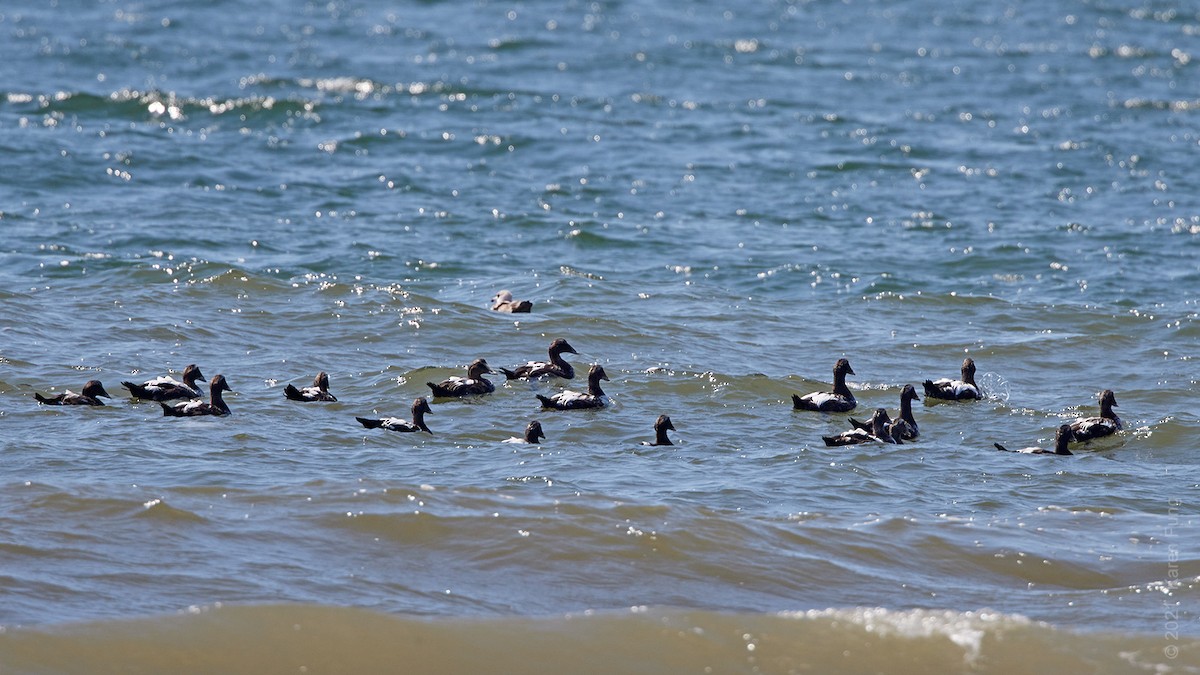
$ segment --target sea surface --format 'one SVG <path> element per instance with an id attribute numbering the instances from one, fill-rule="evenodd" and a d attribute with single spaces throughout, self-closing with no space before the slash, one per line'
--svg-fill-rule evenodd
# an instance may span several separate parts
<path id="1" fill-rule="evenodd" d="M 7 673 L 409 673 L 1200 672 L 1200 8 L 1157 0 L 734 2 L 511 1 L 149 2 L 51 0 L 0 6 L 0 569 L 0 671 Z M 504 382 L 486 398 L 433 401 L 429 435 L 363 429 L 354 417 L 407 416 L 412 401 L 480 356 L 495 368 L 539 359 L 559 336 L 573 344 L 575 369 L 604 365 L 611 405 L 600 411 L 543 412 L 534 398 L 584 381 Z M 895 414 L 902 386 L 957 375 L 964 357 L 975 359 L 987 398 L 973 403 L 916 403 L 919 440 L 828 449 L 821 439 L 884 406 Z M 179 373 L 191 363 L 230 382 L 232 416 L 178 419 L 130 396 L 120 383 Z M 1048 445 L 1061 422 L 1097 413 L 1099 391 L 1113 389 L 1126 430 L 1061 457 L 1002 453 L 992 446 Z M 791 394 L 829 389 L 835 360 L 849 358 L 859 408 L 851 415 L 793 411 Z M 39 406 L 32 396 L 79 388 L 98 378 L 113 397 L 103 408 Z M 288 402 L 283 386 L 308 384 L 323 369 L 338 403 Z M 490 312 L 490 298 L 503 288 L 535 303 L 527 316 Z M 658 414 L 672 418 L 674 446 L 645 447 Z M 504 444 L 535 418 L 546 430 L 542 445 Z"/>

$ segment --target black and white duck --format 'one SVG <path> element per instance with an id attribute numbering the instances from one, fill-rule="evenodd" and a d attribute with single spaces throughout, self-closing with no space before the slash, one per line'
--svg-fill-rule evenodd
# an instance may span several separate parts
<path id="1" fill-rule="evenodd" d="M 479 358 L 468 364 L 466 377 L 453 376 L 439 383 L 426 382 L 432 391 L 432 395 L 437 398 L 449 398 L 488 394 L 493 392 L 495 388 L 491 382 L 483 377 L 484 374 L 494 372 L 488 365 L 485 359 Z"/>
<path id="2" fill-rule="evenodd" d="M 544 408 L 563 410 L 601 408 L 607 404 L 607 397 L 600 385 L 600 380 L 609 380 L 602 366 L 598 365 L 591 366 L 588 375 L 588 385 L 586 394 L 567 390 L 555 394 L 549 397 L 536 395 Z"/>
<path id="3" fill-rule="evenodd" d="M 546 438 L 541 425 L 539 421 L 533 419 L 527 426 L 522 437 L 511 437 L 501 442 L 510 443 L 538 444 L 540 439 Z"/>
<path id="4" fill-rule="evenodd" d="M 334 402 L 338 400 L 329 390 L 329 379 L 326 372 L 322 371 L 315 376 L 312 386 L 299 388 L 291 384 L 285 385 L 284 392 L 285 397 L 290 400 L 304 402 Z"/>
<path id="5" fill-rule="evenodd" d="M 792 398 L 795 409 L 828 412 L 847 412 L 854 409 L 856 405 L 856 399 L 845 383 L 846 374 L 855 374 L 846 358 L 837 360 L 833 370 L 834 378 L 834 384 L 832 392 L 816 392 L 807 394 L 803 396 L 793 394 Z"/>
<path id="6" fill-rule="evenodd" d="M 942 378 L 935 380 L 926 380 L 923 384 L 927 399 L 931 398 L 943 400 L 977 400 L 982 398 L 982 390 L 975 381 L 976 365 L 972 358 L 966 357 L 963 362 L 961 368 L 961 379 Z"/>
<path id="7" fill-rule="evenodd" d="M 508 380 L 519 379 L 528 379 L 546 376 L 553 376 L 568 379 L 574 378 L 575 372 L 572 366 L 562 357 L 563 353 L 578 353 L 565 339 L 557 338 L 548 347 L 549 362 L 532 361 L 509 369 L 504 368 L 500 369 Z"/>
<path id="8" fill-rule="evenodd" d="M 398 432 L 415 432 L 422 431 L 433 434 L 424 421 L 424 415 L 433 413 L 428 402 L 424 397 L 415 399 L 411 407 L 412 417 L 411 421 L 396 417 L 388 417 L 375 419 L 356 417 L 357 421 L 369 429 L 381 428 Z"/>
<path id="9" fill-rule="evenodd" d="M 877 408 L 870 419 L 870 430 L 856 427 L 832 436 L 821 436 L 827 446 L 833 447 L 869 443 L 885 443 L 902 444 L 903 425 L 893 422 L 884 408 Z"/>
<path id="10" fill-rule="evenodd" d="M 196 364 L 189 364 L 184 369 L 181 382 L 168 375 L 148 380 L 141 384 L 123 380 L 122 385 L 129 390 L 132 396 L 139 399 L 158 401 L 166 401 L 184 399 L 196 399 L 202 397 L 202 392 L 196 383 L 206 381 L 200 370 Z"/>
<path id="11" fill-rule="evenodd" d="M 892 424 L 898 426 L 903 440 L 915 440 L 919 434 L 919 429 L 912 411 L 912 402 L 919 399 L 914 387 L 910 384 L 905 384 L 901 392 L 899 417 Z M 848 419 L 852 427 L 868 431 L 872 430 L 869 419 L 865 424 L 852 417 Z"/>
<path id="12" fill-rule="evenodd" d="M 69 389 L 60 394 L 53 396 L 43 396 L 35 391 L 34 396 L 38 403 L 46 405 L 76 405 L 103 406 L 104 404 L 99 398 L 112 398 L 107 392 L 99 380 L 90 380 L 85 383 L 80 393 L 73 392 Z"/>
<path id="13" fill-rule="evenodd" d="M 674 445 L 667 433 L 668 430 L 675 430 L 670 417 L 664 414 L 659 416 L 654 423 L 654 428 L 656 437 L 653 442 L 643 441 L 641 445 L 650 446 L 670 446 Z"/>
<path id="14" fill-rule="evenodd" d="M 1075 439 L 1074 434 L 1069 424 L 1062 424 L 1056 432 L 1055 439 L 1055 443 L 1053 449 L 1048 449 L 1041 447 L 1028 447 L 1011 450 L 998 443 L 994 443 L 995 448 L 1001 451 L 1028 454 L 1069 455 L 1074 455 L 1068 448 L 1069 442 Z"/>
<path id="15" fill-rule="evenodd" d="M 1106 389 L 1099 394 L 1100 416 L 1083 418 L 1073 421 L 1070 425 L 1075 441 L 1082 442 L 1114 434 L 1123 428 L 1123 423 L 1111 408 L 1118 406 L 1113 391 Z"/>
<path id="16" fill-rule="evenodd" d="M 209 382 L 210 394 L 210 401 L 186 400 L 173 403 L 158 401 L 162 407 L 164 416 L 180 417 L 213 415 L 218 416 L 225 416 L 231 413 L 230 409 L 223 399 L 222 392 L 227 391 L 233 392 L 223 375 L 218 374 Z"/>

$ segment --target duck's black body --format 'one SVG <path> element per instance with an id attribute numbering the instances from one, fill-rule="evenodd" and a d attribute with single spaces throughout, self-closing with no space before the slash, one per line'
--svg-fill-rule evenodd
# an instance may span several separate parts
<path id="1" fill-rule="evenodd" d="M 654 442 L 643 442 L 642 444 L 648 446 L 670 446 L 674 445 L 667 433 L 668 430 L 676 430 L 669 416 L 665 415 L 661 415 L 655 420 L 654 427 L 656 437 Z"/>
<path id="2" fill-rule="evenodd" d="M 600 381 L 609 379 L 601 365 L 593 365 L 589 371 L 587 393 L 582 393 L 571 391 L 563 391 L 548 397 L 541 395 L 536 395 L 544 408 L 563 410 L 598 408 L 606 406 L 606 396 L 600 385 Z"/>
<path id="3" fill-rule="evenodd" d="M 927 399 L 954 400 L 978 400 L 982 398 L 982 390 L 975 381 L 976 365 L 970 357 L 964 359 L 961 368 L 961 379 L 957 380 L 946 378 L 924 381 L 923 385 Z"/>
<path id="4" fill-rule="evenodd" d="M 1114 434 L 1123 428 L 1123 423 L 1111 408 L 1117 406 L 1114 391 L 1106 389 L 1100 393 L 1099 398 L 1101 413 L 1100 417 L 1093 417 L 1083 418 L 1070 423 L 1071 428 L 1075 441 L 1082 442 Z"/>
<path id="5" fill-rule="evenodd" d="M 214 416 L 225 416 L 231 413 L 230 409 L 223 399 L 222 392 L 227 391 L 232 391 L 223 375 L 219 374 L 212 378 L 210 385 L 210 402 L 189 400 L 172 403 L 160 401 L 164 416 L 180 417 L 213 415 Z"/>
<path id="6" fill-rule="evenodd" d="M 1069 455 L 1074 455 L 1068 448 L 1069 442 L 1075 439 L 1074 435 L 1069 424 L 1063 424 L 1058 428 L 1055 438 L 1055 444 L 1053 449 L 1048 449 L 1040 447 L 1027 447 L 1014 450 L 1010 450 L 1004 446 L 998 443 L 994 443 L 995 448 L 1001 451 L 1028 454 Z"/>
<path id="7" fill-rule="evenodd" d="M 906 384 L 903 388 L 901 394 L 899 418 L 894 421 L 891 425 L 898 426 L 902 440 L 915 440 L 919 434 L 919 429 L 912 410 L 912 401 L 919 399 L 914 387 L 910 384 Z M 852 428 L 861 429 L 868 432 L 872 431 L 870 420 L 865 423 L 859 421 L 854 418 L 848 418 Z"/>
<path id="8" fill-rule="evenodd" d="M 427 382 L 435 398 L 449 398 L 488 394 L 493 392 L 495 388 L 491 382 L 483 377 L 484 373 L 494 373 L 483 358 L 474 360 L 467 368 L 467 377 L 451 377 L 439 383 Z"/>
<path id="9" fill-rule="evenodd" d="M 833 371 L 834 377 L 834 386 L 832 392 L 815 392 L 802 396 L 793 394 L 792 398 L 795 409 L 828 412 L 847 412 L 856 408 L 856 400 L 850 389 L 846 385 L 845 380 L 846 374 L 855 374 L 846 358 L 837 360 Z"/>
<path id="10" fill-rule="evenodd" d="M 417 398 L 412 405 L 412 420 L 408 421 L 401 418 L 391 417 L 375 419 L 356 417 L 357 421 L 369 429 L 381 428 L 398 432 L 415 432 L 422 431 L 430 434 L 434 434 L 424 422 L 424 414 L 433 413 L 426 398 Z"/>
<path id="11" fill-rule="evenodd" d="M 522 437 L 512 437 L 502 442 L 511 443 L 539 444 L 539 439 L 546 439 L 541 425 L 539 421 L 533 420 L 527 426 Z"/>
<path id="12" fill-rule="evenodd" d="M 315 376 L 312 386 L 302 388 L 298 388 L 291 384 L 285 385 L 284 394 L 287 399 L 302 402 L 337 402 L 336 396 L 329 392 L 329 382 L 328 375 L 323 370 Z"/>
<path id="13" fill-rule="evenodd" d="M 567 353 L 577 354 L 576 350 L 564 339 L 558 338 L 551 343 L 548 350 L 549 358 L 548 362 L 531 361 L 511 369 L 501 368 L 501 372 L 505 375 L 508 380 L 519 379 L 528 379 L 546 376 L 553 376 L 571 380 L 575 374 L 573 367 L 560 355 Z"/>
<path id="14" fill-rule="evenodd" d="M 902 427 L 899 420 L 893 423 L 884 408 L 878 408 L 871 417 L 869 430 L 856 427 L 833 436 L 823 436 L 822 438 L 826 445 L 831 447 L 862 444 L 867 443 L 891 443 L 898 444 L 902 443 Z"/>
<path id="15" fill-rule="evenodd" d="M 202 392 L 195 383 L 199 381 L 206 381 L 199 368 L 194 364 L 190 364 L 184 368 L 182 383 L 169 376 L 165 376 L 153 379 L 140 384 L 123 380 L 122 385 L 130 391 L 131 395 L 138 399 L 158 401 L 165 401 L 195 399 L 202 397 Z"/>
<path id="16" fill-rule="evenodd" d="M 111 398 L 99 380 L 89 380 L 83 387 L 80 393 L 75 393 L 69 390 L 52 397 L 45 397 L 35 392 L 34 396 L 38 403 L 45 405 L 54 405 L 58 406 L 69 405 L 104 406 L 103 402 L 99 400 L 100 397 Z"/>

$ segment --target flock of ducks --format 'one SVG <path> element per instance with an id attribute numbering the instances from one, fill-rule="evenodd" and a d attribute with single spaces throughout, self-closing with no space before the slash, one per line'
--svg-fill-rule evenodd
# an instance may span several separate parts
<path id="1" fill-rule="evenodd" d="M 232 411 L 223 399 L 223 392 L 232 391 L 223 375 L 217 374 L 209 383 L 209 401 L 201 401 L 202 391 L 197 383 L 206 381 L 198 366 L 192 363 L 184 369 L 181 382 L 170 376 L 159 377 L 140 383 L 125 381 L 121 383 L 134 399 L 158 401 L 165 417 L 228 416 Z M 558 338 L 549 345 L 549 361 L 532 361 L 499 371 L 509 380 L 527 380 L 551 378 L 572 379 L 575 375 L 574 367 L 563 358 L 564 353 L 577 354 L 576 350 L 564 339 Z M 609 379 L 602 366 L 596 364 L 589 368 L 587 390 L 583 392 L 564 390 L 549 396 L 537 395 L 543 409 L 558 410 L 594 409 L 608 406 L 609 400 L 599 383 Z M 454 376 L 439 382 L 427 382 L 433 398 L 458 398 L 491 394 L 496 386 L 483 375 L 495 373 L 481 357 L 468 365 L 466 377 Z M 377 418 L 355 417 L 366 429 L 384 429 L 392 431 L 433 433 L 425 421 L 425 415 L 433 413 L 427 398 L 421 396 L 411 404 L 411 418 L 389 417 Z M 53 397 L 34 392 L 35 398 L 40 404 L 102 406 L 101 398 L 112 398 L 99 380 L 89 380 L 80 393 L 66 391 Z M 311 386 L 300 388 L 288 383 L 282 391 L 286 399 L 299 402 L 337 402 L 337 397 L 329 391 L 329 376 L 323 371 L 317 374 Z M 666 432 L 675 429 L 668 415 L 661 415 L 654 424 L 656 439 L 642 445 L 667 446 L 674 444 Z M 504 441 L 536 444 L 545 437 L 540 421 L 532 420 L 522 436 Z"/>
<path id="2" fill-rule="evenodd" d="M 209 401 L 201 400 L 202 392 L 197 383 L 207 381 L 195 363 L 184 368 L 181 382 L 168 375 L 140 383 L 122 381 L 132 398 L 160 402 L 164 416 L 181 417 L 231 414 L 222 396 L 223 392 L 232 391 L 223 375 L 215 375 L 209 383 Z M 902 389 L 898 417 L 892 419 L 885 408 L 877 408 L 865 423 L 849 417 L 850 429 L 822 439 L 828 447 L 873 443 L 903 443 L 919 437 L 919 428 L 911 404 L 920 399 L 914 386 L 907 384 Z M 1117 406 L 1114 392 L 1105 389 L 1099 396 L 1100 415 L 1063 424 L 1057 429 L 1054 448 L 1028 447 L 1012 450 L 1012 453 L 1071 455 L 1069 444 L 1112 435 L 1124 427 L 1112 409 Z M 853 392 L 846 386 L 846 376 L 855 374 L 848 360 L 842 357 L 834 365 L 832 390 L 792 396 L 794 410 L 846 413 L 858 407 Z M 547 361 L 532 361 L 499 371 L 508 380 L 574 379 L 575 369 L 562 355 L 579 353 L 564 339 L 558 337 L 549 344 Z M 595 364 L 588 371 L 586 392 L 563 390 L 548 396 L 536 394 L 543 410 L 573 410 L 603 408 L 610 403 L 600 383 L 609 379 L 602 366 Z M 495 385 L 483 375 L 496 373 L 482 357 L 469 363 L 465 377 L 453 376 L 438 383 L 427 382 L 433 398 L 457 398 L 488 395 L 495 391 Z M 970 357 L 963 360 L 959 379 L 944 378 L 922 382 L 926 398 L 953 401 L 971 401 L 983 399 L 982 389 L 975 381 L 976 365 Z M 433 433 L 423 418 L 432 412 L 427 398 L 413 400 L 410 417 L 355 418 L 365 429 Z M 99 380 L 89 380 L 80 393 L 66 391 L 53 397 L 34 394 L 36 400 L 43 405 L 104 405 L 100 398 L 112 398 Z M 320 371 L 311 386 L 300 388 L 288 383 L 283 392 L 286 399 L 301 402 L 335 402 L 339 399 L 329 391 L 329 377 Z M 492 310 L 518 314 L 531 311 L 532 302 L 515 300 L 509 291 L 500 291 L 493 299 Z M 669 446 L 674 444 L 666 432 L 676 430 L 668 415 L 660 415 L 654 423 L 655 439 L 642 445 Z M 539 421 L 532 420 L 521 437 L 511 438 L 504 442 L 536 444 L 546 436 Z M 995 443 L 997 450 L 1010 451 L 1005 446 Z"/>
<path id="3" fill-rule="evenodd" d="M 555 378 L 572 379 L 576 376 L 573 366 L 562 357 L 564 353 L 578 353 L 565 339 L 557 338 L 549 345 L 547 361 L 532 361 L 509 368 L 498 369 L 509 380 L 529 380 Z M 564 390 L 550 396 L 536 395 L 543 409 L 556 410 L 596 409 L 607 406 L 609 401 L 599 382 L 609 379 L 602 366 L 595 364 L 589 368 L 587 390 L 583 392 Z M 466 377 L 454 376 L 440 382 L 426 382 L 434 398 L 456 398 L 487 395 L 495 391 L 495 385 L 483 376 L 494 372 L 484 358 L 474 360 L 468 367 Z M 395 417 L 373 418 L 355 417 L 367 429 L 380 428 L 398 432 L 424 432 L 432 434 L 423 417 L 432 412 L 427 399 L 422 397 L 413 401 L 410 419 Z M 521 442 L 535 444 L 546 437 L 539 421 L 535 420 L 529 423 L 522 437 L 510 439 L 506 442 Z M 674 445 L 665 434 L 665 429 L 674 429 L 669 417 L 663 415 L 656 424 L 656 440 L 644 445 Z"/>
<path id="4" fill-rule="evenodd" d="M 893 420 L 884 408 L 877 408 L 866 423 L 850 418 L 851 429 L 835 435 L 822 437 L 827 446 L 841 446 L 868 443 L 900 443 L 918 438 L 919 429 L 912 411 L 912 402 L 920 399 L 914 387 L 907 383 L 902 389 L 899 416 Z M 1011 450 L 998 443 L 993 444 L 998 450 L 1030 454 L 1073 455 L 1068 446 L 1070 442 L 1084 442 L 1114 434 L 1123 428 L 1123 423 L 1113 410 L 1117 405 L 1114 392 L 1106 389 L 1099 394 L 1100 415 L 1078 419 L 1061 425 L 1057 431 L 1054 448 L 1028 447 Z M 795 409 L 831 412 L 849 412 L 858 405 L 852 393 L 845 383 L 845 376 L 854 373 L 847 359 L 839 359 L 834 368 L 834 386 L 832 392 L 817 392 L 792 397 Z M 975 401 L 983 398 L 982 390 L 975 380 L 976 365 L 970 357 L 963 360 L 959 379 L 945 378 L 924 381 L 923 386 L 926 398 L 953 401 Z"/>
<path id="5" fill-rule="evenodd" d="M 185 367 L 182 382 L 166 375 L 140 383 L 122 382 L 133 398 L 160 402 L 164 416 L 179 417 L 212 415 L 223 416 L 231 413 L 221 394 L 231 390 L 224 376 L 217 374 L 209 383 L 210 400 L 203 401 L 198 383 L 206 380 L 195 364 Z M 902 389 L 898 416 L 893 420 L 885 408 L 877 408 L 866 422 L 849 417 L 851 428 L 835 435 L 821 437 L 828 447 L 875 443 L 899 444 L 917 439 L 920 432 L 911 404 L 920 399 L 914 385 L 906 384 Z M 1070 455 L 1069 442 L 1083 442 L 1114 434 L 1124 426 L 1112 409 L 1117 406 L 1114 392 L 1105 389 L 1099 395 L 1100 415 L 1078 419 L 1058 427 L 1053 448 L 1029 447 L 1012 450 L 1013 453 Z M 854 372 L 846 358 L 835 363 L 833 391 L 792 396 L 794 409 L 828 412 L 850 412 L 858 405 L 844 378 Z M 545 410 L 570 410 L 604 408 L 609 402 L 599 382 L 609 380 L 602 365 L 590 366 L 586 392 L 564 390 L 549 396 L 535 395 Z M 509 380 L 574 378 L 574 369 L 561 355 L 578 352 L 561 337 L 550 344 L 548 361 L 533 361 L 500 371 Z M 491 394 L 496 386 L 483 376 L 494 372 L 482 357 L 468 365 L 466 377 L 455 376 L 437 383 L 428 382 L 433 398 L 458 398 Z M 925 396 L 929 399 L 968 401 L 983 399 L 983 392 L 975 380 L 976 365 L 970 357 L 962 363 L 960 379 L 945 378 L 923 382 Z M 433 433 L 424 420 L 432 412 L 428 400 L 423 396 L 413 401 L 410 418 L 390 417 L 375 418 L 355 417 L 364 428 L 403 432 Z M 112 398 L 97 379 L 86 382 L 81 393 L 65 392 L 52 397 L 34 393 L 36 401 L 46 405 L 104 405 L 100 398 Z M 288 383 L 283 392 L 286 399 L 301 402 L 335 402 L 339 399 L 329 391 L 329 377 L 320 371 L 311 386 L 299 388 Z M 661 414 L 654 423 L 655 440 L 642 445 L 669 446 L 674 444 L 666 432 L 676 430 L 669 416 Z M 536 444 L 546 436 L 539 421 L 532 420 L 522 436 L 504 441 Z M 1010 451 L 997 442 L 996 449 Z"/>

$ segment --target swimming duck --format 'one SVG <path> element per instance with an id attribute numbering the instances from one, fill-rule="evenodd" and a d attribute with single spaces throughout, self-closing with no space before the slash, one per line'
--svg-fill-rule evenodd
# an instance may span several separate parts
<path id="1" fill-rule="evenodd" d="M 1099 394 L 1099 401 L 1101 412 L 1100 417 L 1089 417 L 1076 420 L 1070 424 L 1075 441 L 1082 442 L 1110 435 L 1123 428 L 1123 424 L 1119 417 L 1113 412 L 1112 408 L 1117 406 L 1114 391 L 1106 389 Z"/>
<path id="2" fill-rule="evenodd" d="M 112 398 L 106 391 L 99 380 L 90 380 L 82 387 L 82 393 L 75 393 L 69 390 L 52 397 L 45 397 L 35 391 L 34 396 L 39 404 L 50 405 L 80 405 L 101 406 L 105 405 L 98 397 Z"/>
<path id="3" fill-rule="evenodd" d="M 412 407 L 412 422 L 395 417 L 390 417 L 375 419 L 356 417 L 357 421 L 368 429 L 381 428 L 398 432 L 414 432 L 423 431 L 432 435 L 433 433 L 424 422 L 424 415 L 433 413 L 428 402 L 424 397 L 414 400 Z"/>
<path id="4" fill-rule="evenodd" d="M 919 399 L 914 387 L 910 384 L 906 384 L 902 390 L 900 404 L 900 417 L 892 423 L 900 428 L 902 440 L 914 440 L 919 434 L 919 430 L 912 411 L 912 401 Z M 848 419 L 852 427 L 868 431 L 872 430 L 870 421 L 863 423 L 852 417 Z"/>
<path id="5" fill-rule="evenodd" d="M 1028 454 L 1073 455 L 1067 446 L 1070 441 L 1074 440 L 1074 434 L 1069 424 L 1062 424 L 1057 430 L 1055 438 L 1055 444 L 1053 449 L 1047 449 L 1040 447 L 1028 447 L 1010 451 L 1004 446 L 998 443 L 993 444 L 1000 451 Z"/>
<path id="6" fill-rule="evenodd" d="M 843 358 L 837 361 L 833 370 L 834 378 L 833 392 L 815 392 L 801 396 L 793 394 L 792 398 L 795 409 L 829 412 L 847 412 L 854 409 L 856 405 L 856 400 L 852 392 L 845 384 L 845 375 L 854 373 L 847 359 Z"/>
<path id="7" fill-rule="evenodd" d="M 329 392 L 329 378 L 325 372 L 321 371 L 315 377 L 312 386 L 302 388 L 298 388 L 291 384 L 286 385 L 284 389 L 284 395 L 289 400 L 305 402 L 336 402 L 338 398 Z"/>
<path id="8" fill-rule="evenodd" d="M 187 416 L 203 416 L 208 415 L 225 416 L 231 413 L 230 409 L 221 396 L 223 391 L 232 391 L 223 375 L 219 374 L 212 378 L 210 385 L 210 402 L 191 400 L 177 402 L 172 404 L 159 400 L 164 416 L 182 417 Z"/>
<path id="9" fill-rule="evenodd" d="M 870 430 L 856 427 L 833 436 L 821 436 L 826 445 L 831 447 L 876 442 L 902 444 L 903 425 L 899 424 L 900 420 L 892 422 L 885 408 L 877 408 L 870 419 Z"/>
<path id="10" fill-rule="evenodd" d="M 893 420 L 884 430 L 888 437 L 884 439 L 886 443 L 903 444 L 906 425 L 902 420 Z"/>
<path id="11" fill-rule="evenodd" d="M 562 391 L 549 397 L 537 395 L 544 408 L 563 410 L 597 408 L 606 406 L 606 396 L 598 383 L 602 380 L 609 380 L 602 366 L 598 365 L 591 366 L 588 375 L 588 384 L 587 393 L 582 393 L 571 391 Z"/>
<path id="12" fill-rule="evenodd" d="M 575 374 L 573 367 L 561 357 L 563 353 L 579 353 L 564 339 L 558 338 L 551 343 L 548 350 L 550 362 L 543 362 L 531 361 L 525 364 L 510 369 L 500 368 L 501 372 L 505 375 L 508 380 L 519 379 L 527 379 L 545 376 L 555 376 L 571 380 Z"/>
<path id="13" fill-rule="evenodd" d="M 533 419 L 527 426 L 522 437 L 514 437 L 506 439 L 502 442 L 511 443 L 539 444 L 539 439 L 546 439 L 542 427 L 539 421 Z"/>
<path id="14" fill-rule="evenodd" d="M 202 392 L 196 384 L 197 381 L 206 381 L 199 368 L 194 364 L 188 364 L 183 371 L 183 382 L 179 382 L 170 376 L 164 376 L 149 380 L 140 385 L 129 381 L 123 381 L 122 385 L 129 390 L 132 396 L 145 400 L 164 401 L 182 399 L 194 399 L 202 397 Z"/>
<path id="15" fill-rule="evenodd" d="M 650 446 L 670 446 L 674 445 L 667 433 L 668 430 L 676 430 L 671 420 L 668 415 L 660 415 L 656 420 L 654 424 L 654 429 L 656 434 L 656 438 L 654 442 L 643 441 L 641 445 Z"/>
<path id="16" fill-rule="evenodd" d="M 459 397 L 492 393 L 496 387 L 488 380 L 483 378 L 483 374 L 493 372 L 484 359 L 480 358 L 473 361 L 467 368 L 467 378 L 453 376 L 439 383 L 427 382 L 434 397 Z"/>
<path id="17" fill-rule="evenodd" d="M 507 313 L 530 313 L 532 308 L 532 302 L 528 300 L 514 300 L 512 293 L 508 290 L 501 290 L 492 299 L 493 303 L 491 309 L 495 311 Z"/>
<path id="18" fill-rule="evenodd" d="M 977 369 L 972 358 L 968 357 L 963 360 L 961 368 L 961 380 L 955 380 L 948 378 L 942 378 L 935 380 L 926 380 L 923 384 L 926 397 L 945 400 L 977 400 L 982 398 L 981 388 L 976 384 L 974 377 Z"/>

